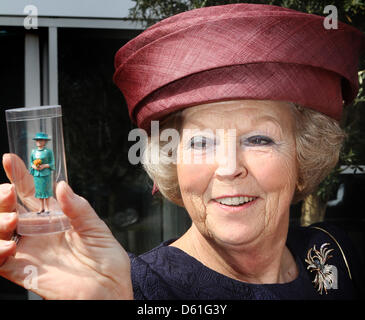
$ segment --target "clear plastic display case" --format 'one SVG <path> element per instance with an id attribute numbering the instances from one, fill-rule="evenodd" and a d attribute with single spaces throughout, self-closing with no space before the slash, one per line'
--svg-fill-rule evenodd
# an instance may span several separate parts
<path id="1" fill-rule="evenodd" d="M 41 106 L 39 107 L 32 107 L 9 109 L 5 111 L 8 132 L 9 148 L 11 154 L 11 166 L 12 178 L 17 196 L 17 210 L 18 216 L 17 233 L 23 235 L 32 236 L 62 232 L 71 228 L 70 223 L 67 217 L 62 211 L 57 201 L 55 189 L 59 181 L 67 181 L 67 175 L 63 135 L 61 106 Z"/>

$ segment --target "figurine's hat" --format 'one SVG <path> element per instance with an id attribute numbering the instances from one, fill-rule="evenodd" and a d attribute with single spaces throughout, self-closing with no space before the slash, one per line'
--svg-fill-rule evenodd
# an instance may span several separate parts
<path id="1" fill-rule="evenodd" d="M 358 63 L 360 54 L 365 48 L 364 35 L 359 30 L 339 21 L 336 29 L 327 28 L 324 16 L 309 14 L 277 6 L 244 3 L 238 4 L 208 7 L 182 13 L 157 23 L 126 44 L 116 52 L 114 81 L 124 94 L 132 121 L 142 128 L 149 129 L 151 120 L 158 120 L 176 110 L 200 104 L 225 100 L 250 99 L 291 101 L 321 112 L 335 119 L 340 120 L 343 107 L 354 100 L 358 91 Z"/>
<path id="2" fill-rule="evenodd" d="M 38 132 L 33 139 L 34 140 L 52 140 L 47 136 L 49 135 L 43 132 Z"/>

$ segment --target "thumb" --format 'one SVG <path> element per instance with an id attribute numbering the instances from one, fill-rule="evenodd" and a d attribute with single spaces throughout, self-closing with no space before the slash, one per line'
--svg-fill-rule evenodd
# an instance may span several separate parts
<path id="1" fill-rule="evenodd" d="M 98 216 L 87 200 L 81 197 L 74 193 L 70 186 L 66 182 L 62 181 L 57 184 L 56 191 L 56 196 L 59 204 L 62 210 L 69 219 L 72 226 L 77 233 L 83 232 L 90 231 L 94 232 L 101 227 L 105 233 L 104 227 L 102 227 L 104 224 Z"/>

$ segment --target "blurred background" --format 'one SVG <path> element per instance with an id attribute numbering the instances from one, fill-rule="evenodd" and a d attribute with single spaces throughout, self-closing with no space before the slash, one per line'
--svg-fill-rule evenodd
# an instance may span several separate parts
<path id="1" fill-rule="evenodd" d="M 126 105 L 122 95 L 112 81 L 114 71 L 113 58 L 118 49 L 145 29 L 161 19 L 177 13 L 200 7 L 229 3 L 262 3 L 278 5 L 324 16 L 325 5 L 335 5 L 338 10 L 338 19 L 365 31 L 365 5 L 357 1 L 301 1 L 293 0 L 271 1 L 243 1 L 175 0 L 171 1 L 145 0 L 31 0 L 0 0 L 0 154 L 9 152 L 5 116 L 6 109 L 28 106 L 61 105 L 63 110 L 64 139 L 69 182 L 75 192 L 88 200 L 126 250 L 138 254 L 148 251 L 164 240 L 178 237 L 190 227 L 191 221 L 184 209 L 176 206 L 157 195 L 151 196 L 152 183 L 140 166 L 131 165 L 128 160 L 128 148 L 136 142 L 128 142 L 128 133 L 134 128 L 129 119 Z M 306 225 L 318 221 L 326 220 L 339 226 L 347 232 L 354 242 L 360 257 L 364 262 L 365 242 L 365 219 L 361 201 L 365 188 L 365 113 L 363 84 L 365 64 L 363 58 L 359 67 L 360 92 L 354 104 L 346 109 L 342 124 L 349 136 L 342 151 L 340 163 L 314 194 L 291 208 L 291 225 Z M 0 299 L 28 299 L 33 297 L 28 292 L 0 277 Z M 4 172 L 0 169 L 0 183 L 8 182 Z"/>

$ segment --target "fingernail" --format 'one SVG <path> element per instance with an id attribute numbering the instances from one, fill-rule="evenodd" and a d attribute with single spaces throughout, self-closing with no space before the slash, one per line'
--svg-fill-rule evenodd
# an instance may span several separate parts
<path id="1" fill-rule="evenodd" d="M 6 162 L 5 161 L 5 159 L 10 157 L 10 153 L 4 153 L 2 156 L 2 163 Z"/>
<path id="2" fill-rule="evenodd" d="M 10 196 L 12 192 L 13 186 L 12 184 L 4 184 L 0 185 L 0 197 L 2 198 Z"/>
<path id="3" fill-rule="evenodd" d="M 14 241 L 1 241 L 0 244 L 0 246 L 5 247 L 9 247 L 13 245 L 14 243 Z"/>
<path id="4" fill-rule="evenodd" d="M 71 197 L 75 197 L 73 196 L 75 195 L 72 189 L 68 184 L 69 183 L 64 182 L 65 186 L 66 186 L 66 190 L 67 194 Z"/>
<path id="5" fill-rule="evenodd" d="M 8 184 L 4 189 L 5 193 L 7 193 L 8 194 L 12 192 L 13 186 L 12 184 Z"/>
<path id="6" fill-rule="evenodd" d="M 2 217 L 6 220 L 12 220 L 14 218 L 15 214 L 15 212 L 10 213 L 4 214 L 4 217 Z"/>

